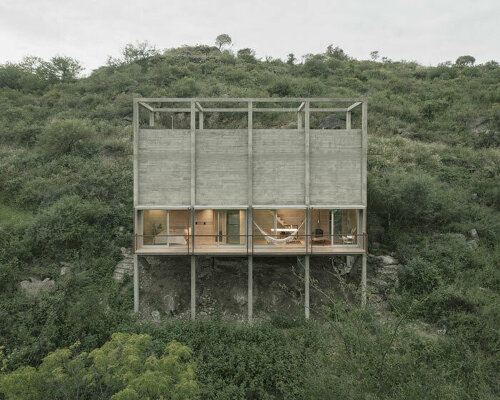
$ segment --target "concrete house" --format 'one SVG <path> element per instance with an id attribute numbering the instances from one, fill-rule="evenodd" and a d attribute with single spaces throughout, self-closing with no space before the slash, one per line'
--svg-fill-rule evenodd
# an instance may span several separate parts
<path id="1" fill-rule="evenodd" d="M 138 257 L 150 255 L 177 255 L 189 258 L 191 269 L 191 318 L 196 315 L 196 256 L 240 256 L 248 259 L 248 319 L 252 319 L 253 257 L 291 255 L 303 258 L 305 269 L 304 315 L 309 316 L 309 272 L 310 256 L 320 254 L 362 258 L 361 282 L 362 302 L 366 302 L 366 263 L 367 241 L 366 230 L 367 182 L 367 103 L 365 99 L 329 98 L 136 98 L 133 103 L 134 159 L 134 307 L 139 310 L 139 278 Z M 336 129 L 323 125 L 326 116 L 336 119 Z"/>

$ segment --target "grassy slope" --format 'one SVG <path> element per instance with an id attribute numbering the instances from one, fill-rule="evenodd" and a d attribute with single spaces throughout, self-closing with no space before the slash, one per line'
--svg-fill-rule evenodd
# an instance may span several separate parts
<path id="1" fill-rule="evenodd" d="M 130 128 L 131 101 L 134 96 L 240 96 L 366 96 L 369 100 L 370 153 L 380 154 L 369 158 L 369 221 L 371 242 L 378 242 L 382 251 L 395 251 L 405 264 L 400 274 L 401 287 L 391 290 L 390 298 L 397 310 L 412 309 L 409 316 L 447 327 L 447 335 L 436 344 L 402 332 L 391 346 L 391 327 L 378 325 L 367 312 L 335 314 L 354 349 L 335 345 L 344 341 L 329 329 L 299 323 L 288 328 L 280 323 L 253 329 L 231 327 L 221 323 L 199 327 L 178 323 L 151 330 L 159 341 L 180 337 L 197 352 L 206 398 L 228 387 L 226 396 L 285 398 L 325 395 L 336 388 L 338 396 L 410 397 L 449 398 L 485 397 L 499 395 L 495 379 L 499 307 L 499 175 L 500 68 L 494 64 L 472 67 L 445 66 L 424 67 L 414 63 L 360 61 L 317 54 L 301 65 L 288 65 L 280 61 L 262 62 L 249 57 L 241 58 L 204 46 L 172 49 L 163 55 L 118 66 L 100 68 L 89 77 L 72 82 L 52 82 L 14 66 L 0 66 L 0 183 L 2 199 L 0 250 L 1 275 L 0 344 L 5 344 L 11 367 L 38 362 L 49 350 L 81 340 L 84 350 L 99 346 L 115 331 L 138 329 L 130 316 L 131 293 L 116 286 L 110 279 L 113 266 L 120 257 L 119 247 L 129 244 L 131 229 L 131 191 Z M 64 155 L 35 145 L 52 119 L 81 118 L 95 133 Z M 73 276 L 60 280 L 58 293 L 35 300 L 20 296 L 15 283 L 33 273 L 58 278 L 60 260 L 73 262 Z M 230 364 L 235 368 L 269 369 L 267 373 L 253 380 L 243 374 L 227 374 L 215 351 L 234 354 Z M 470 250 L 463 239 L 473 227 L 480 236 L 479 249 Z M 482 134 L 472 134 L 466 124 L 480 117 L 487 118 Z M 388 366 L 380 368 L 382 342 L 391 347 Z M 205 330 L 219 346 L 206 348 L 197 329 Z M 312 334 L 322 336 L 320 348 L 300 340 Z M 255 352 L 270 352 L 268 357 L 254 359 L 247 353 L 248 345 Z M 289 123 L 285 116 L 266 121 L 283 127 Z M 294 377 L 306 369 L 307 382 L 297 385 Z M 288 369 L 280 364 L 285 352 L 292 361 Z M 298 342 L 285 340 L 289 333 L 299 335 Z M 254 338 L 269 335 L 266 347 Z M 236 127 L 240 121 L 232 119 L 225 122 Z M 176 127 L 186 123 L 179 117 Z M 246 366 L 245 359 L 256 364 Z"/>

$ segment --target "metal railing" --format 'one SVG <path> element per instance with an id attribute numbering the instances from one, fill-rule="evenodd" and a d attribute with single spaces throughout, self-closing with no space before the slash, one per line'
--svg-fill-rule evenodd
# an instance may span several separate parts
<path id="1" fill-rule="evenodd" d="M 133 235 L 133 252 L 140 251 L 158 253 L 185 254 L 190 255 L 210 253 L 228 253 L 240 255 L 292 253 L 309 254 L 336 253 L 362 252 L 366 252 L 368 242 L 366 233 L 363 234 L 334 234 L 330 235 L 302 234 L 294 235 L 294 238 L 286 242 L 273 243 L 265 238 L 284 239 L 290 236 L 276 235 L 248 234 L 236 235 L 209 234 L 163 235 Z"/>

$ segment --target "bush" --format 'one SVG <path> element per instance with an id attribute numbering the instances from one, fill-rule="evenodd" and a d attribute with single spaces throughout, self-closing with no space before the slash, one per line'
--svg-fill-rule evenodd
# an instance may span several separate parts
<path id="1" fill-rule="evenodd" d="M 438 287 L 441 282 L 441 274 L 439 268 L 433 263 L 423 259 L 421 257 L 417 257 L 410 260 L 400 271 L 398 275 L 403 288 L 415 294 L 424 294 L 429 293 Z"/>
<path id="2" fill-rule="evenodd" d="M 15 399 L 51 399 L 110 398 L 114 400 L 123 400 L 151 398 L 156 399 L 194 399 L 199 391 L 195 373 L 195 366 L 191 361 L 191 350 L 177 342 L 169 342 L 159 359 L 153 354 L 151 337 L 147 335 L 135 335 L 115 333 L 109 342 L 89 353 L 77 353 L 78 343 L 68 348 L 56 350 L 45 357 L 38 368 L 22 367 L 12 372 L 0 377 L 0 391 L 8 400 Z"/>
<path id="3" fill-rule="evenodd" d="M 109 206 L 96 200 L 86 200 L 74 195 L 63 197 L 34 218 L 26 229 L 24 240 L 35 256 L 59 260 L 72 259 L 80 255 L 97 256 L 112 244 L 114 227 L 116 226 L 116 216 Z"/>
<path id="4" fill-rule="evenodd" d="M 174 83 L 170 89 L 174 97 L 194 97 L 198 92 L 198 87 L 194 79 L 189 77 L 185 77 Z"/>
<path id="5" fill-rule="evenodd" d="M 271 96 L 275 95 L 278 97 L 282 97 L 291 96 L 294 92 L 292 85 L 289 81 L 285 80 L 281 80 L 275 82 L 267 88 L 270 97 Z"/>
<path id="6" fill-rule="evenodd" d="M 47 126 L 39 137 L 38 141 L 38 145 L 46 154 L 54 156 L 57 155 L 67 154 L 73 151 L 79 143 L 90 138 L 92 135 L 92 131 L 83 121 L 75 119 L 67 119 L 63 120 L 56 120 L 52 122 Z"/>

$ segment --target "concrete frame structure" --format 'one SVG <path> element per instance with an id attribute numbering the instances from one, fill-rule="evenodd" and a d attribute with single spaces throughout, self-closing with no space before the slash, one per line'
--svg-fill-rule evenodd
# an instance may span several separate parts
<path id="1" fill-rule="evenodd" d="M 196 316 L 196 255 L 220 256 L 241 255 L 248 259 L 248 320 L 253 321 L 253 258 L 260 255 L 294 255 L 304 258 L 304 314 L 309 319 L 310 255 L 345 255 L 351 264 L 354 257 L 362 257 L 361 288 L 361 303 L 366 304 L 366 264 L 367 242 L 366 228 L 367 182 L 367 100 L 362 98 L 137 98 L 133 100 L 134 200 L 134 311 L 139 311 L 139 278 L 138 257 L 146 255 L 189 255 L 191 270 L 191 319 Z M 274 210 L 283 209 L 305 210 L 305 228 L 304 245 L 291 247 L 254 246 L 253 210 Z M 196 210 L 245 210 L 244 246 L 203 248 L 196 245 L 203 235 L 197 235 Z M 149 210 L 186 210 L 189 215 L 187 245 L 179 247 L 144 246 L 143 213 Z M 310 215 L 312 210 L 328 210 L 331 220 L 333 210 L 345 210 L 356 210 L 357 231 L 355 237 L 355 246 L 335 246 L 333 232 L 330 246 L 314 246 Z M 254 129 L 254 113 L 296 113 L 297 129 Z M 205 116 L 211 113 L 246 113 L 248 124 L 246 129 L 205 129 Z M 342 114 L 345 118 L 345 129 L 311 129 L 311 113 Z M 189 129 L 159 129 L 156 125 L 160 113 L 183 113 L 189 115 Z M 352 126 L 352 112 L 361 108 L 360 125 L 356 130 Z M 234 161 L 233 167 L 225 165 L 228 158 Z M 293 169 L 292 173 L 285 168 L 289 161 Z M 277 108 L 275 104 L 287 104 Z"/>

